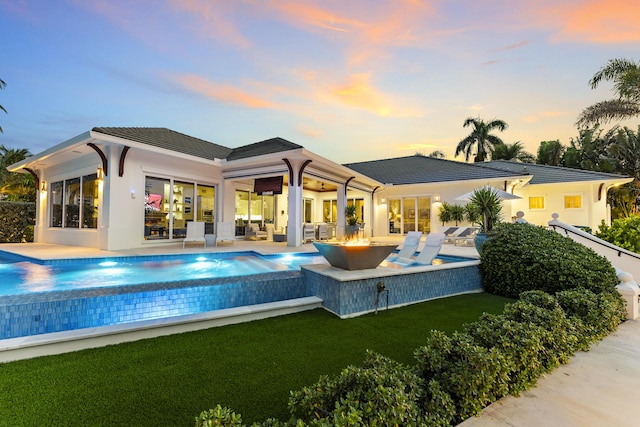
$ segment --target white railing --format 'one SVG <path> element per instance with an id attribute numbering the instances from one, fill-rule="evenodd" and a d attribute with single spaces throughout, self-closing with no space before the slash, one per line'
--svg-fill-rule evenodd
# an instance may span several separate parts
<path id="1" fill-rule="evenodd" d="M 627 302 L 627 306 L 628 318 L 633 319 L 639 317 L 640 293 L 640 288 L 633 277 L 640 278 L 640 254 L 624 249 L 596 237 L 591 234 L 571 225 L 564 223 L 558 220 L 559 215 L 555 212 L 548 224 L 551 229 L 559 233 L 567 236 L 579 243 L 591 249 L 598 254 L 608 259 L 617 271 L 620 284 L 616 287 L 619 292 Z"/>

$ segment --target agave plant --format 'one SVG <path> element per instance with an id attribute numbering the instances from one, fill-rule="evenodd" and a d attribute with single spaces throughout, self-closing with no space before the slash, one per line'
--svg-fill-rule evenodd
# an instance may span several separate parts
<path id="1" fill-rule="evenodd" d="M 485 186 L 474 191 L 470 199 L 470 204 L 478 215 L 478 222 L 483 233 L 487 233 L 492 230 L 495 225 L 500 221 L 500 215 L 502 210 L 501 199 L 497 191 L 491 187 Z"/>

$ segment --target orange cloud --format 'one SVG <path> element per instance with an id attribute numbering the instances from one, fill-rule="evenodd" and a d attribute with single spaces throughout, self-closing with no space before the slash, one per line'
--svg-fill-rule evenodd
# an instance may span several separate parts
<path id="1" fill-rule="evenodd" d="M 420 113 L 404 108 L 396 107 L 391 100 L 390 100 L 373 86 L 370 84 L 370 74 L 353 74 L 347 83 L 330 89 L 330 92 L 333 97 L 343 104 L 371 112 L 379 116 L 401 116 L 405 117 L 410 116 L 418 116 Z"/>
<path id="2" fill-rule="evenodd" d="M 227 103 L 241 105 L 250 108 L 277 108 L 277 105 L 267 100 L 251 94 L 228 84 L 220 84 L 214 83 L 200 76 L 194 75 L 179 75 L 174 78 L 179 85 L 188 90 L 202 96 Z"/>

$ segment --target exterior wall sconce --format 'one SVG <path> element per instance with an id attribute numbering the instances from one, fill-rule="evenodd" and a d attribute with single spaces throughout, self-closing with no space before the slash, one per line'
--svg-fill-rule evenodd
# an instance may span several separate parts
<path id="1" fill-rule="evenodd" d="M 436 202 L 440 202 L 440 196 L 439 194 L 435 194 L 434 197 L 434 201 Z"/>
<path id="2" fill-rule="evenodd" d="M 47 190 L 47 186 L 45 181 L 42 181 L 41 186 L 41 192 L 46 192 Z"/>
<path id="3" fill-rule="evenodd" d="M 380 200 L 381 204 L 386 204 L 387 202 L 386 198 L 381 198 Z"/>
<path id="4" fill-rule="evenodd" d="M 104 178 L 104 170 L 101 168 L 97 168 L 96 175 L 97 173 L 97 179 L 99 180 L 103 180 Z"/>
<path id="5" fill-rule="evenodd" d="M 132 189 L 130 192 L 131 199 L 135 199 L 136 197 L 135 190 Z"/>

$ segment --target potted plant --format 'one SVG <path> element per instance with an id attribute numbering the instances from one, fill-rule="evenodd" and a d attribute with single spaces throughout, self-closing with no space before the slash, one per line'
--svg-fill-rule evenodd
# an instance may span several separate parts
<path id="1" fill-rule="evenodd" d="M 471 205 L 469 209 L 474 211 L 477 215 L 477 221 L 480 227 L 480 232 L 475 236 L 474 241 L 477 250 L 481 255 L 481 249 L 482 245 L 486 240 L 488 234 L 500 220 L 500 215 L 502 210 L 501 199 L 497 191 L 490 187 L 487 186 L 474 190 L 469 203 Z"/>
<path id="2" fill-rule="evenodd" d="M 357 212 L 357 207 L 354 203 L 346 206 L 345 211 L 347 225 L 346 230 L 346 234 L 347 238 L 352 238 L 350 237 L 356 236 L 359 230 Z"/>

